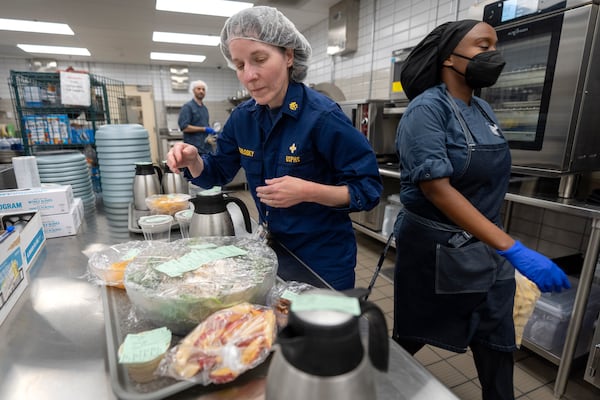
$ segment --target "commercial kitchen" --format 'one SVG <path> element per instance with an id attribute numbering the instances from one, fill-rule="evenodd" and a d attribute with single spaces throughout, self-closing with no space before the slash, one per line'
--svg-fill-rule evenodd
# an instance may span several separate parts
<path id="1" fill-rule="evenodd" d="M 205 102 L 216 130 L 225 123 L 233 107 L 250 97 L 216 46 L 165 42 L 152 36 L 171 32 L 218 37 L 226 17 L 164 10 L 169 1 L 92 2 L 23 0 L 2 5 L 0 24 L 0 158 L 0 399 L 265 399 L 273 354 L 263 355 L 263 361 L 228 383 L 206 385 L 161 376 L 142 382 L 119 359 L 126 336 L 160 327 L 136 315 L 139 311 L 123 289 L 99 281 L 90 273 L 90 259 L 103 252 L 141 247 L 152 237 L 141 222 L 152 213 L 144 199 L 152 194 L 135 188 L 143 180 L 158 181 L 156 192 L 190 195 L 192 202 L 202 189 L 179 181 L 163 164 L 169 149 L 183 138 L 176 120 L 183 104 L 191 99 L 189 83 L 200 78 L 208 84 Z M 569 275 L 573 288 L 556 296 L 542 294 L 524 331 L 522 347 L 515 353 L 515 399 L 600 399 L 600 270 L 597 266 L 600 244 L 600 143 L 598 139 L 600 78 L 600 4 L 598 0 L 509 0 L 501 1 L 453 0 L 263 0 L 253 4 L 276 7 L 292 20 L 309 41 L 313 51 L 306 84 L 334 99 L 375 150 L 384 187 L 380 203 L 373 211 L 351 214 L 358 244 L 357 287 L 370 288 L 369 300 L 381 310 L 389 335 L 393 321 L 393 271 L 395 252 L 391 234 L 394 220 L 402 206 L 399 199 L 399 169 L 395 146 L 396 128 L 408 103 L 399 80 L 403 61 L 413 47 L 437 24 L 467 18 L 484 20 L 495 27 L 507 66 L 496 84 L 478 93 L 493 107 L 511 147 L 513 173 L 503 212 L 505 230 L 528 246 L 552 258 Z M 353 391 L 368 399 L 481 399 L 481 391 L 471 352 L 460 355 L 428 345 L 413 358 L 389 338 L 384 347 L 389 360 L 387 371 L 380 371 L 368 348 L 363 356 L 372 379 Z M 231 227 L 217 234 L 243 244 L 256 228 L 257 213 L 242 170 L 224 190 Z M 329 286 L 285 247 L 274 243 L 270 255 L 278 275 L 270 285 L 300 282 L 325 290 Z M 73 34 L 66 35 L 19 32 L 8 19 L 68 24 Z M 183 196 L 185 206 L 173 214 L 169 244 L 186 235 L 188 198 Z M 84 48 L 88 55 L 63 55 L 28 49 L 27 44 Z M 203 60 L 161 60 L 167 53 L 202 55 Z M 363 340 L 382 326 L 360 327 Z M 285 393 L 302 393 L 301 381 Z M 26 198 L 38 199 L 28 210 Z M 126 165 L 131 174 L 119 173 Z"/>

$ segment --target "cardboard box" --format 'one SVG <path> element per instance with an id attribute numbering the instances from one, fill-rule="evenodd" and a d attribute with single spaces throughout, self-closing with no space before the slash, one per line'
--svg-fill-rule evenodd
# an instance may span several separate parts
<path id="1" fill-rule="evenodd" d="M 42 221 L 44 233 L 47 238 L 51 238 L 74 235 L 77 234 L 82 222 L 84 214 L 84 208 L 82 198 L 75 198 L 73 204 L 69 213 L 46 215 L 42 215 Z"/>
<path id="2" fill-rule="evenodd" d="M 28 269 L 35 261 L 45 243 L 45 238 L 42 226 L 41 216 L 38 211 L 20 213 L 0 214 L 0 225 L 3 231 L 9 226 L 15 226 L 16 230 L 0 243 L 0 325 L 5 320 L 28 284 Z"/>
<path id="3" fill-rule="evenodd" d="M 50 186 L 43 186 L 39 188 L 0 190 L 0 213 L 18 212 L 25 211 L 39 210 L 42 215 L 60 214 L 70 212 L 74 199 L 71 185 L 52 185 Z"/>
<path id="4" fill-rule="evenodd" d="M 27 270 L 33 264 L 44 245 L 46 237 L 43 230 L 42 223 L 41 214 L 35 210 L 27 212 L 0 214 L 0 228 L 3 229 L 12 225 L 17 227 L 17 232 L 10 235 L 9 238 L 18 238 L 25 268 Z M 0 262 L 2 262 L 5 253 L 0 252 Z M 4 242 L 0 244 L 0 249 L 2 249 Z"/>

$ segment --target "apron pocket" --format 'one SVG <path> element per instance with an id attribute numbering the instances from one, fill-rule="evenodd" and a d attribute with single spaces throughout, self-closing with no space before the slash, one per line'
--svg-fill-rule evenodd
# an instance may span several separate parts
<path id="1" fill-rule="evenodd" d="M 441 294 L 476 293 L 486 292 L 493 284 L 496 277 L 497 261 L 486 244 L 482 242 L 479 241 L 459 248 L 448 247 L 437 244 L 436 253 L 436 293 Z"/>

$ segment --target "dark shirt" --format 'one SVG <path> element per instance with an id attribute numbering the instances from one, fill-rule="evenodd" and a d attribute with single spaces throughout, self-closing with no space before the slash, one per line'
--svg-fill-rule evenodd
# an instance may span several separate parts
<path id="1" fill-rule="evenodd" d="M 209 113 L 207 107 L 204 105 L 200 105 L 193 99 L 184 104 L 180 112 L 178 120 L 178 125 L 182 131 L 189 125 L 201 127 L 209 127 Z M 213 150 L 212 146 L 208 143 L 206 143 L 206 139 L 209 134 L 205 132 L 200 132 L 190 133 L 184 132 L 183 138 L 185 143 L 193 144 L 198 150 L 200 154 L 206 154 L 212 152 Z"/>

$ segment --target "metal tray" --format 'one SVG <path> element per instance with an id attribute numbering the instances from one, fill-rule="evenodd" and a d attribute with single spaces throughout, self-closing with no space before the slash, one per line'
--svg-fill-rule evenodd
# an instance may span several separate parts
<path id="1" fill-rule="evenodd" d="M 150 215 L 150 211 L 142 211 L 134 209 L 134 203 L 130 201 L 128 211 L 128 231 L 136 233 L 143 233 L 141 228 L 137 222 L 140 216 Z M 179 224 L 175 218 L 171 226 L 171 230 L 179 229 Z"/>
<path id="2" fill-rule="evenodd" d="M 250 399 L 255 398 L 257 392 L 264 391 L 264 383 L 270 358 L 259 366 L 243 374 L 231 383 L 220 385 L 201 385 L 186 381 L 178 381 L 174 379 L 165 377 L 159 377 L 148 383 L 137 383 L 129 378 L 126 368 L 118 363 L 117 354 L 118 348 L 128 333 L 136 333 L 157 327 L 148 322 L 139 320 L 135 316 L 133 308 L 125 291 L 117 288 L 103 286 L 101 289 L 104 311 L 108 364 L 111 383 L 113 391 L 118 398 L 124 400 L 147 400 L 162 399 L 177 394 L 182 394 L 181 398 L 191 399 L 214 398 L 211 394 L 216 395 L 218 399 Z M 173 346 L 183 338 L 175 335 L 172 340 Z M 190 394 L 185 396 L 184 392 Z"/>

